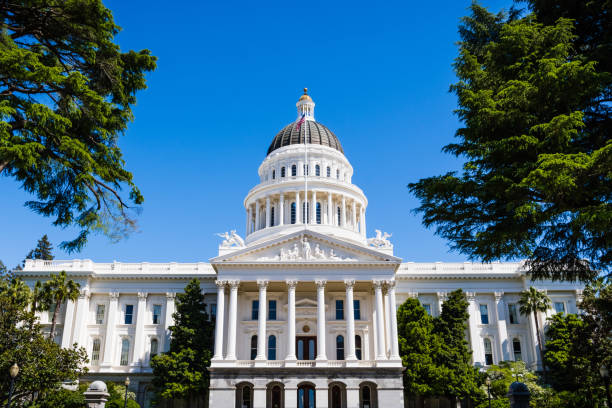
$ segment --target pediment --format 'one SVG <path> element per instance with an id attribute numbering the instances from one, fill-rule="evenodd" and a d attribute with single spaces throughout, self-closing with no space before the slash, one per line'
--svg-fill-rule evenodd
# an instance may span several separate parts
<path id="1" fill-rule="evenodd" d="M 355 263 L 387 262 L 400 263 L 400 259 L 377 250 L 353 243 L 330 237 L 311 231 L 304 231 L 278 238 L 211 259 L 211 263 L 338 263 L 348 264 Z"/>

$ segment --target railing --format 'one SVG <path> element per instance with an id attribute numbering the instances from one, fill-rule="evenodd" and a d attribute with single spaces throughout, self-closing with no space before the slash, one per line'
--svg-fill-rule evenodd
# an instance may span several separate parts
<path id="1" fill-rule="evenodd" d="M 288 365 L 286 360 L 267 360 L 260 363 L 265 363 L 265 367 L 280 368 L 289 366 L 303 368 L 304 367 L 316 367 L 318 362 L 332 368 L 338 368 L 347 367 L 347 360 L 333 360 L 321 361 L 321 362 L 313 360 L 292 360 L 290 365 Z M 237 367 L 245 367 L 243 368 L 259 366 L 260 362 L 256 362 L 255 360 L 236 360 L 234 366 Z M 356 360 L 358 361 L 349 362 L 352 366 L 365 367 L 376 367 L 376 361 L 372 360 Z M 229 362 L 230 365 L 233 365 Z"/>

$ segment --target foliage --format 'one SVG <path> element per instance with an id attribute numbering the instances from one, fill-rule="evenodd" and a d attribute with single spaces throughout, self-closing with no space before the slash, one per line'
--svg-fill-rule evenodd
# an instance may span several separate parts
<path id="1" fill-rule="evenodd" d="M 420 180 L 408 186 L 421 202 L 416 211 L 422 214 L 424 226 L 436 228 L 436 233 L 449 240 L 453 249 L 484 261 L 522 257 L 529 258 L 530 271 L 536 279 L 545 278 L 586 281 L 596 277 L 598 269 L 607 275 L 612 264 L 612 179 L 612 148 L 610 110 L 612 79 L 610 64 L 610 30 L 590 25 L 594 20 L 603 24 L 609 17 L 609 10 L 600 16 L 596 11 L 576 24 L 565 17 L 575 17 L 570 5 L 586 2 L 532 0 L 536 13 L 522 16 L 515 10 L 495 15 L 475 3 L 471 6 L 471 15 L 463 18 L 460 30 L 459 55 L 453 65 L 459 81 L 450 87 L 458 98 L 457 114 L 463 125 L 455 134 L 459 140 L 444 147 L 444 151 L 466 159 L 461 175 L 453 172 Z M 602 9 L 605 1 L 589 1 Z"/>
<path id="2" fill-rule="evenodd" d="M 75 381 L 86 372 L 84 366 L 87 361 L 86 351 L 82 348 L 73 347 L 64 349 L 44 335 L 35 315 L 31 310 L 30 305 L 32 294 L 29 288 L 19 279 L 1 277 L 0 282 L 0 347 L 0 397 L 0 405 L 4 404 L 8 396 L 10 382 L 8 378 L 9 367 L 14 363 L 18 364 L 20 371 L 15 383 L 15 391 L 14 396 L 16 400 L 25 399 L 35 402 L 44 401 L 51 395 L 57 392 L 59 386 L 65 381 Z M 20 406 L 18 401 L 14 406 Z"/>
<path id="3" fill-rule="evenodd" d="M 119 239 L 135 227 L 135 222 L 129 211 L 131 202 L 137 205 L 143 203 L 143 197 L 132 180 L 132 174 L 126 170 L 117 141 L 133 117 L 131 106 L 136 103 L 136 92 L 146 88 L 145 74 L 155 69 L 156 59 L 148 50 L 123 52 L 113 41 L 120 29 L 114 22 L 111 12 L 98 0 L 17 0 L 0 4 L 0 175 L 14 178 L 26 192 L 36 195 L 37 200 L 25 202 L 28 207 L 44 216 L 54 217 L 53 224 L 59 226 L 76 226 L 81 231 L 73 241 L 61 243 L 61 247 L 67 251 L 80 250 L 92 231 L 103 232 L 113 239 Z M 121 194 L 122 187 L 129 187 L 129 202 Z"/>
<path id="4" fill-rule="evenodd" d="M 52 253 L 53 247 L 51 243 L 50 243 L 46 234 L 41 237 L 43 238 L 38 240 L 36 248 L 32 250 L 26 255 L 26 259 L 51 260 L 55 259 Z"/>
<path id="5" fill-rule="evenodd" d="M 47 394 L 44 399 L 27 408 L 81 408 L 85 406 L 85 402 L 84 395 L 79 391 L 73 391 L 61 388 Z"/>
<path id="6" fill-rule="evenodd" d="M 541 358 L 543 358 L 543 346 L 539 324 L 537 316 L 538 312 L 546 312 L 550 307 L 550 299 L 544 292 L 538 291 L 535 287 L 530 287 L 529 290 L 520 293 L 519 304 L 519 310 L 521 314 L 528 317 L 532 315 L 535 322 L 536 331 L 538 338 L 538 346 Z M 545 367 L 544 363 L 543 367 Z"/>
<path id="7" fill-rule="evenodd" d="M 41 305 L 40 306 L 42 310 L 49 310 L 53 308 L 53 314 L 49 336 L 51 340 L 55 337 L 55 330 L 60 309 L 62 304 L 67 301 L 76 301 L 80 293 L 80 285 L 74 281 L 67 279 L 66 271 L 62 271 L 58 274 L 52 274 L 51 279 L 47 281 L 42 285 L 42 289 L 40 297 L 41 301 Z"/>
<path id="8" fill-rule="evenodd" d="M 159 399 L 180 399 L 188 401 L 194 405 L 198 399 L 207 396 L 209 376 L 207 369 L 212 356 L 213 340 L 213 323 L 209 320 L 199 280 L 193 279 L 185 288 L 184 293 L 177 294 L 176 305 L 176 311 L 173 315 L 174 325 L 169 328 L 172 334 L 169 351 L 155 356 L 151 361 L 154 377 L 152 382 L 157 389 L 157 395 Z"/>
<path id="9" fill-rule="evenodd" d="M 123 408 L 126 406 L 125 404 L 125 400 L 123 399 L 110 399 L 105 405 L 106 408 Z M 140 408 L 140 406 L 137 402 L 133 400 L 128 398 L 127 405 L 127 408 Z"/>

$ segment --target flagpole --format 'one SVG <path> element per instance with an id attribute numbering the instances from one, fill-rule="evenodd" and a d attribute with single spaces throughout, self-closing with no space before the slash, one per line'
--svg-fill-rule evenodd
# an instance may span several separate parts
<path id="1" fill-rule="evenodd" d="M 305 127 L 305 133 L 304 141 L 305 147 L 305 164 L 303 169 L 304 173 L 304 187 L 305 185 L 304 209 L 303 213 L 304 219 L 304 229 L 306 229 L 309 220 L 308 217 L 309 213 L 308 190 L 308 184 L 307 180 L 309 171 L 308 158 L 308 153 L 307 144 L 308 142 L 307 133 L 309 129 L 309 125 Z M 306 125 L 307 120 L 307 116 L 305 112 L 305 119 L 303 125 Z"/>

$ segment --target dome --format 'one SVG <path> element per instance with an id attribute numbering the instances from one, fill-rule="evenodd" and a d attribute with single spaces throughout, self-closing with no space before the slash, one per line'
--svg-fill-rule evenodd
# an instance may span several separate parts
<path id="1" fill-rule="evenodd" d="M 304 144 L 306 131 L 308 135 L 308 143 L 318 145 L 330 147 L 344 153 L 341 145 L 335 134 L 325 126 L 312 120 L 305 120 L 301 125 L 298 131 L 298 122 L 293 122 L 285 127 L 275 136 L 270 145 L 267 154 L 269 154 L 275 150 L 288 145 L 297 144 Z"/>
<path id="2" fill-rule="evenodd" d="M 107 388 L 106 384 L 102 381 L 101 381 L 97 380 L 99 381 L 95 381 L 90 384 L 87 391 L 102 392 L 107 392 Z"/>

